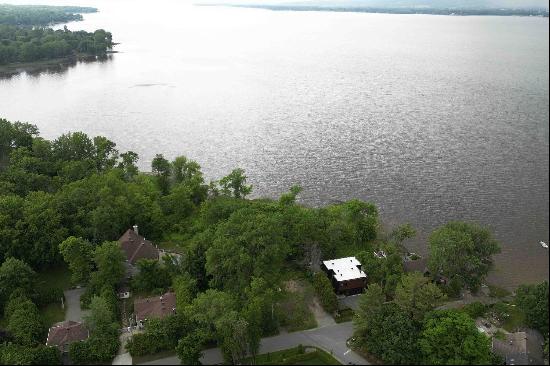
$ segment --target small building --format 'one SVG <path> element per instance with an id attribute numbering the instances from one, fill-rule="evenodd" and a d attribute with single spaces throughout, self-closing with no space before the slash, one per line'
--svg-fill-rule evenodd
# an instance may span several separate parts
<path id="1" fill-rule="evenodd" d="M 520 332 L 506 334 L 504 340 L 495 338 L 492 339 L 492 352 L 502 357 L 505 361 L 506 365 L 543 365 L 544 363 L 543 349 L 544 343 L 544 338 L 537 330 L 527 329 L 527 330 Z"/>
<path id="2" fill-rule="evenodd" d="M 126 257 L 127 277 L 131 277 L 136 274 L 137 271 L 135 265 L 138 260 L 143 259 L 159 260 L 160 257 L 158 248 L 150 241 L 146 240 L 143 236 L 139 235 L 138 226 L 134 224 L 133 229 L 129 229 L 119 238 L 118 242 Z"/>
<path id="3" fill-rule="evenodd" d="M 70 344 L 88 339 L 89 337 L 89 331 L 82 323 L 68 320 L 54 324 L 49 330 L 47 338 L 46 345 L 52 347 L 56 347 L 63 353 L 68 353 Z"/>
<path id="4" fill-rule="evenodd" d="M 321 269 L 329 276 L 336 293 L 340 294 L 351 295 L 361 293 L 367 284 L 367 275 L 362 271 L 360 262 L 354 257 L 347 257 L 345 258 L 335 259 L 324 261 L 322 262 Z"/>
<path id="5" fill-rule="evenodd" d="M 134 302 L 134 309 L 135 319 L 138 326 L 141 327 L 149 320 L 155 318 L 163 318 L 167 316 L 175 314 L 176 310 L 176 297 L 174 292 L 168 292 L 161 296 L 137 299 Z"/>
<path id="6" fill-rule="evenodd" d="M 126 284 L 122 284 L 117 287 L 117 297 L 120 299 L 127 299 L 131 296 L 131 292 L 129 286 Z"/>

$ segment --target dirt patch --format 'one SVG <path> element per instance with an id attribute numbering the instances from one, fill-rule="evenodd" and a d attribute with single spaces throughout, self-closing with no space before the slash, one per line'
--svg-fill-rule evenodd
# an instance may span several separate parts
<path id="1" fill-rule="evenodd" d="M 284 289 L 289 292 L 294 293 L 299 293 L 297 292 L 303 293 L 304 291 L 304 286 L 299 281 L 295 280 L 289 280 L 285 282 L 284 283 Z"/>

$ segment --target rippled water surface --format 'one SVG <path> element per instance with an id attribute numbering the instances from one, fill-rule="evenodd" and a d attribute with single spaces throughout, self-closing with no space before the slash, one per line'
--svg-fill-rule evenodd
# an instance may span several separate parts
<path id="1" fill-rule="evenodd" d="M 504 247 L 491 280 L 507 287 L 548 278 L 548 251 L 537 244 L 549 238 L 549 96 L 548 19 L 512 17 L 465 17 L 307 12 L 274 12 L 265 10 L 191 6 L 182 1 L 73 1 L 69 3 L 98 6 L 101 13 L 85 15 L 85 21 L 69 24 L 70 30 L 103 28 L 112 31 L 119 52 L 104 62 L 78 64 L 65 70 L 0 79 L 0 117 L 36 123 L 46 138 L 77 130 L 108 136 L 123 150 L 130 149 L 140 153 L 142 168 L 147 169 L 155 152 L 171 157 L 182 153 L 200 162 L 208 178 L 219 178 L 238 165 L 246 170 L 258 196 L 276 197 L 295 183 L 303 186 L 302 203 L 317 205 L 354 198 L 377 202 L 386 226 L 410 222 L 420 230 L 410 247 L 425 254 L 427 236 L 432 229 L 450 220 L 474 220 L 491 227 Z"/>

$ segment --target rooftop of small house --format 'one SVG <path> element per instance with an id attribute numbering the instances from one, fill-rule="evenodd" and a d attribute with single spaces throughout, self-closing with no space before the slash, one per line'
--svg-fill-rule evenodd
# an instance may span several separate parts
<path id="1" fill-rule="evenodd" d="M 143 236 L 139 235 L 137 226 L 134 226 L 133 229 L 129 229 L 119 238 L 119 243 L 126 256 L 128 263 L 134 264 L 141 259 L 150 259 L 159 260 L 159 251 L 151 241 L 146 240 Z"/>
<path id="2" fill-rule="evenodd" d="M 338 281 L 346 281 L 361 278 L 365 278 L 368 276 L 361 269 L 361 263 L 354 257 L 347 257 L 343 258 L 335 259 L 323 261 L 324 266 L 330 271 L 334 272 L 334 278 Z"/>
<path id="3" fill-rule="evenodd" d="M 136 299 L 134 302 L 134 312 L 136 317 L 136 321 L 140 321 L 155 318 L 162 318 L 175 313 L 176 303 L 176 297 L 174 292 L 168 292 L 160 296 Z"/>
<path id="4" fill-rule="evenodd" d="M 493 352 L 505 358 L 508 365 L 536 365 L 543 364 L 544 359 L 543 354 L 543 350 L 544 338 L 536 331 L 528 328 L 527 330 L 520 332 L 506 334 L 503 340 L 495 338 L 492 341 L 492 346 Z"/>
<path id="5" fill-rule="evenodd" d="M 64 350 L 68 344 L 80 341 L 86 340 L 89 336 L 89 332 L 82 323 L 68 320 L 61 322 L 55 324 L 49 329 L 46 344 L 48 346 L 54 346 Z"/>

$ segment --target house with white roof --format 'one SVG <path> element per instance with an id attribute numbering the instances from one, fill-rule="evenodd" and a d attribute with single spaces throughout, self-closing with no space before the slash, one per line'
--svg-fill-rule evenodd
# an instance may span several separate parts
<path id="1" fill-rule="evenodd" d="M 330 279 L 332 283 L 336 293 L 340 294 L 351 295 L 361 293 L 367 285 L 367 275 L 361 268 L 361 263 L 354 257 L 345 257 L 347 258 L 342 258 L 323 261 L 321 267 Z"/>

